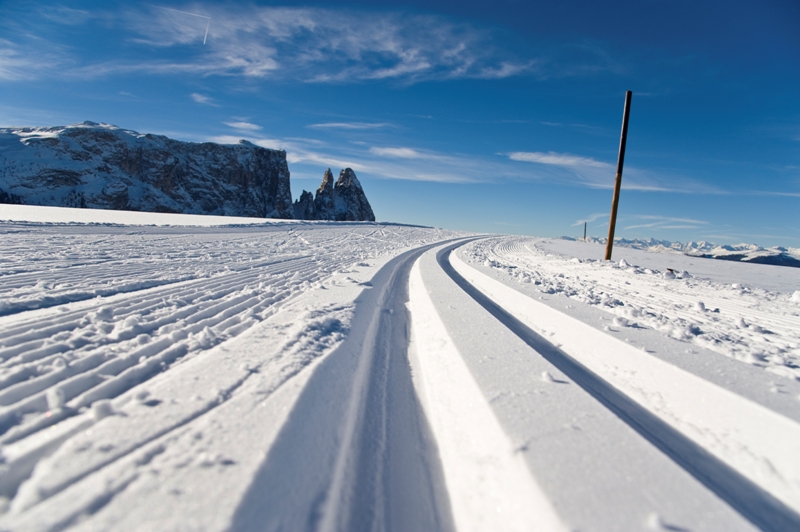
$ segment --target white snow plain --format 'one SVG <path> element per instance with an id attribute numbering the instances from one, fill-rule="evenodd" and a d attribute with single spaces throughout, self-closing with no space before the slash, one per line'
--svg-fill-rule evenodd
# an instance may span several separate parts
<path id="1" fill-rule="evenodd" d="M 755 530 L 786 530 L 800 525 L 800 303 L 800 269 L 618 249 L 613 263 L 600 261 L 602 246 L 580 242 L 505 236 L 481 237 L 437 229 L 377 223 L 316 223 L 10 206 L 0 206 L 0 411 L 0 530 Z"/>

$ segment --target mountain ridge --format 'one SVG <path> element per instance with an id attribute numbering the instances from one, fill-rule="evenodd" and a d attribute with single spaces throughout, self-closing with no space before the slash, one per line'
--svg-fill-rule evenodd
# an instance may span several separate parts
<path id="1" fill-rule="evenodd" d="M 87 121 L 67 126 L 0 128 L 0 203 L 6 203 L 103 209 L 288 219 L 294 219 L 296 210 L 292 202 L 289 170 L 285 151 L 264 148 L 244 140 L 236 144 L 197 143 L 180 141 L 161 135 L 145 134 L 108 124 Z M 299 218 L 358 221 L 375 218 L 358 180 L 350 192 L 340 191 L 336 195 L 342 205 L 331 205 L 331 214 L 321 218 Z M 339 212 L 351 213 L 342 217 Z"/>

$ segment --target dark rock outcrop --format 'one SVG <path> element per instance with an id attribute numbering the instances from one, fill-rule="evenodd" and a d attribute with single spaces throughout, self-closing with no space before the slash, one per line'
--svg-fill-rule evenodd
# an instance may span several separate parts
<path id="1" fill-rule="evenodd" d="M 244 141 L 236 145 L 183 142 L 156 135 L 144 135 L 105 124 L 86 122 L 72 126 L 44 128 L 0 128 L 0 202 L 61 206 L 277 218 L 292 218 L 294 214 L 290 189 L 290 175 L 284 151 L 266 149 Z"/>
<path id="2" fill-rule="evenodd" d="M 315 201 L 314 199 L 317 220 L 335 220 L 334 215 L 334 177 L 329 167 L 324 173 L 320 187 L 316 191 Z"/>
<path id="3" fill-rule="evenodd" d="M 295 218 L 307 220 L 348 221 L 375 221 L 375 216 L 360 183 L 352 169 L 347 168 L 341 171 L 338 179 L 334 184 L 333 175 L 329 168 L 325 171 L 321 185 L 317 190 L 312 202 L 311 192 L 304 191 L 293 206 Z"/>
<path id="4" fill-rule="evenodd" d="M 295 219 L 302 220 L 316 220 L 316 211 L 314 197 L 312 193 L 304 190 L 301 194 L 300 198 L 293 203 L 293 214 Z"/>
<path id="5" fill-rule="evenodd" d="M 357 221 L 375 221 L 375 216 L 360 183 L 353 170 L 348 167 L 341 171 L 338 179 L 334 187 L 334 220 Z"/>

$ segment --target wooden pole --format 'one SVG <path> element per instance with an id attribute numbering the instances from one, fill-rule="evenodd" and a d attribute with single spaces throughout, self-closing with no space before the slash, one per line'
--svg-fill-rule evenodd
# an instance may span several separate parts
<path id="1" fill-rule="evenodd" d="M 605 260 L 611 260 L 616 221 L 621 185 L 623 167 L 625 152 L 632 91 L 626 91 L 623 119 L 617 168 L 615 182 L 608 236 L 605 254 Z"/>

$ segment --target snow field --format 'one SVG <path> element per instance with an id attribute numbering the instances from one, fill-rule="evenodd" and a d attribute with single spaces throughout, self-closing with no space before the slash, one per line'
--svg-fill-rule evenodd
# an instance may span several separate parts
<path id="1" fill-rule="evenodd" d="M 313 227 L 183 228 L 68 226 L 5 224 L 7 246 L 0 254 L 0 300 L 6 315 L 0 318 L 0 452 L 0 491 L 10 512 L 0 522 L 31 529 L 48 529 L 82 522 L 129 523 L 127 515 L 185 523 L 197 508 L 177 515 L 133 509 L 120 502 L 168 496 L 185 504 L 192 498 L 176 495 L 197 490 L 193 485 L 170 480 L 187 476 L 179 471 L 233 470 L 226 484 L 246 485 L 250 471 L 235 464 L 257 466 L 259 453 L 241 452 L 246 447 L 263 449 L 264 440 L 249 441 L 247 423 L 232 423 L 217 412 L 230 411 L 233 405 L 253 413 L 291 378 L 340 342 L 347 330 L 353 300 L 378 266 L 403 249 L 451 235 L 435 230 L 362 224 L 344 225 L 317 231 Z M 224 523 L 225 516 L 215 517 L 209 508 L 198 514 L 198 523 Z M 193 430 L 210 422 L 233 429 L 233 433 Z M 206 444 L 223 439 L 232 445 L 226 450 Z M 201 489 L 193 506 L 210 494 Z M 263 423 L 275 432 L 280 423 Z M 160 490 L 165 485 L 173 485 L 174 493 Z M 145 287 L 155 279 L 161 286 Z M 106 292 L 97 297 L 99 283 Z"/>
<path id="2" fill-rule="evenodd" d="M 797 455 L 795 442 L 800 441 L 800 424 L 659 359 L 645 354 L 639 349 L 559 312 L 510 288 L 470 267 L 456 256 L 451 254 L 451 263 L 460 274 L 501 306 L 512 311 L 515 316 L 548 339 L 601 378 L 639 403 L 795 510 L 800 510 L 800 459 Z"/>
<path id="3" fill-rule="evenodd" d="M 754 530 L 785 530 L 798 522 L 800 466 L 792 445 L 800 439 L 800 384 L 796 379 L 797 332 L 792 269 L 705 261 L 694 268 L 680 256 L 628 250 L 613 264 L 588 261 L 581 244 L 499 236 L 444 244 L 460 234 L 439 230 L 379 224 L 265 224 L 250 226 L 179 227 L 180 216 L 170 215 L 170 227 L 6 222 L 0 226 L 6 246 L 0 250 L 0 529 L 19 530 L 571 530 Z"/>
<path id="4" fill-rule="evenodd" d="M 561 294 L 615 314 L 619 319 L 615 325 L 620 328 L 641 326 L 658 330 L 673 338 L 717 352 L 793 380 L 800 379 L 800 307 L 791 300 L 791 290 L 787 293 L 758 287 L 760 271 L 763 285 L 787 287 L 800 282 L 800 272 L 795 268 L 733 263 L 665 254 L 652 254 L 635 250 L 617 250 L 618 254 L 652 262 L 676 261 L 680 264 L 701 262 L 698 268 L 714 270 L 716 279 L 712 280 L 681 270 L 675 272 L 675 280 L 663 276 L 670 271 L 632 265 L 628 260 L 605 262 L 549 252 L 551 248 L 565 253 L 600 247 L 576 242 L 561 242 L 519 237 L 510 237 L 482 241 L 471 245 L 467 254 L 470 261 L 504 270 L 519 283 L 532 283 L 544 294 Z M 743 284 L 741 273 L 746 275 L 747 282 Z"/>
<path id="5" fill-rule="evenodd" d="M 240 224 L 255 225 L 305 223 L 291 220 L 275 220 L 259 218 L 161 213 L 96 209 L 81 209 L 77 208 L 3 204 L 0 210 L 0 221 L 63 224 L 104 224 L 127 225 L 184 226 L 207 227 Z"/>

